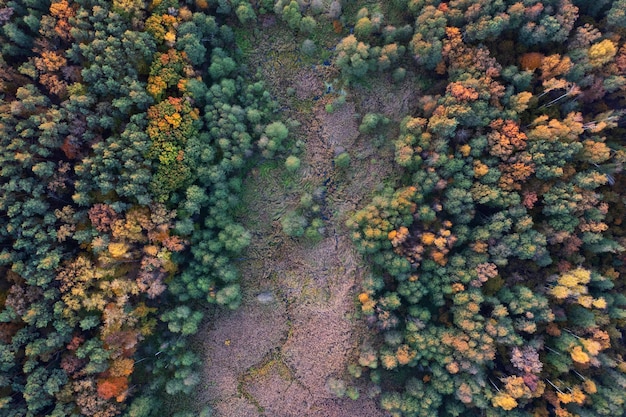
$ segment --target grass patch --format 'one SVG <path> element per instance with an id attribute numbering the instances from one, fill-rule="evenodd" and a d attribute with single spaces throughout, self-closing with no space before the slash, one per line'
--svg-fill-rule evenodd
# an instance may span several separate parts
<path id="1" fill-rule="evenodd" d="M 288 194 L 292 193 L 295 189 L 299 187 L 300 183 L 299 180 L 300 176 L 297 172 L 293 173 L 285 170 L 281 178 L 281 182 L 284 192 Z"/>
<path id="2" fill-rule="evenodd" d="M 233 31 L 235 38 L 235 42 L 238 47 L 245 56 L 246 56 L 254 52 L 253 41 L 251 36 L 252 32 L 250 29 L 245 29 L 242 27 L 235 27 Z"/>
<path id="3" fill-rule="evenodd" d="M 280 165 L 278 161 L 274 160 L 265 160 L 259 167 L 259 177 L 263 180 L 267 180 L 276 175 L 276 171 Z"/>

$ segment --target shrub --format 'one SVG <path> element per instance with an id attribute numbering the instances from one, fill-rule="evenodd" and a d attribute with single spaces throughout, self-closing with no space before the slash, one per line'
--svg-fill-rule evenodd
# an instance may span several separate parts
<path id="1" fill-rule="evenodd" d="M 392 74 L 392 78 L 394 81 L 399 83 L 400 82 L 404 80 L 406 75 L 406 69 L 399 67 L 394 70 Z"/>
<path id="2" fill-rule="evenodd" d="M 310 5 L 312 13 L 317 15 L 322 13 L 324 11 L 324 7 L 323 0 L 311 0 L 311 5 Z"/>
<path id="3" fill-rule="evenodd" d="M 357 400 L 359 397 L 359 391 L 357 387 L 351 386 L 346 389 L 346 396 L 351 399 L 353 400 Z"/>
<path id="4" fill-rule="evenodd" d="M 248 24 L 256 20 L 256 15 L 250 4 L 248 2 L 244 2 L 238 6 L 236 10 L 236 14 L 240 22 L 244 25 Z"/>
<path id="5" fill-rule="evenodd" d="M 389 119 L 379 114 L 373 113 L 367 113 L 363 118 L 360 126 L 359 127 L 359 131 L 362 133 L 371 133 L 375 131 L 380 125 L 385 125 L 389 123 Z"/>
<path id="6" fill-rule="evenodd" d="M 317 23 L 314 18 L 310 16 L 305 16 L 300 22 L 300 31 L 309 34 L 313 33 L 317 27 Z"/>
<path id="7" fill-rule="evenodd" d="M 373 28 L 371 20 L 367 17 L 361 17 L 357 22 L 354 28 L 355 35 L 360 38 L 366 38 L 370 36 L 372 32 Z"/>
<path id="8" fill-rule="evenodd" d="M 282 17 L 285 22 L 287 22 L 288 26 L 292 29 L 296 29 L 300 27 L 301 19 L 302 21 L 302 16 L 300 12 L 300 8 L 297 2 L 292 0 L 282 11 Z"/>
<path id="9" fill-rule="evenodd" d="M 347 152 L 343 152 L 341 153 L 335 157 L 334 162 L 335 166 L 340 169 L 345 169 L 349 167 L 351 160 L 350 156 Z"/>
<path id="10" fill-rule="evenodd" d="M 258 145 L 261 149 L 263 157 L 269 158 L 273 157 L 276 151 L 280 150 L 282 142 L 288 135 L 288 128 L 281 122 L 274 122 L 265 127 L 265 134 L 261 136 L 258 142 Z"/>
<path id="11" fill-rule="evenodd" d="M 300 201 L 300 206 L 307 209 L 312 207 L 313 203 L 313 196 L 309 193 L 305 193 L 301 196 Z"/>
<path id="12" fill-rule="evenodd" d="M 327 389 L 333 394 L 340 398 L 342 398 L 346 393 L 346 389 L 345 382 L 339 379 L 335 378 L 329 378 L 326 384 Z"/>
<path id="13" fill-rule="evenodd" d="M 273 122 L 267 126 L 265 130 L 265 134 L 271 139 L 276 139 L 279 143 L 283 141 L 288 135 L 288 130 L 286 126 L 281 122 Z"/>
<path id="14" fill-rule="evenodd" d="M 306 228 L 305 233 L 305 237 L 315 242 L 320 241 L 323 237 L 324 225 L 322 219 L 316 218 L 312 220 L 310 225 Z"/>
<path id="15" fill-rule="evenodd" d="M 306 218 L 299 214 L 295 211 L 291 211 L 286 213 L 281 220 L 281 225 L 284 233 L 291 237 L 299 237 L 303 235 L 305 231 L 305 227 L 307 226 L 307 222 Z"/>
<path id="16" fill-rule="evenodd" d="M 337 0 L 334 0 L 331 4 L 329 10 L 329 17 L 332 19 L 337 19 L 341 16 L 342 12 L 342 9 L 341 2 Z"/>
<path id="17" fill-rule="evenodd" d="M 310 56 L 314 55 L 317 49 L 317 47 L 314 42 L 310 39 L 307 39 L 302 43 L 301 48 L 301 52 L 306 55 Z"/>
<path id="18" fill-rule="evenodd" d="M 333 104 L 334 109 L 336 109 L 342 107 L 346 102 L 346 96 L 342 94 L 340 95 L 334 99 L 332 104 Z"/>
<path id="19" fill-rule="evenodd" d="M 285 166 L 288 171 L 292 172 L 296 172 L 300 167 L 300 160 L 298 157 L 291 155 L 285 160 Z"/>
<path id="20" fill-rule="evenodd" d="M 225 305 L 230 308 L 234 309 L 238 307 L 241 301 L 241 290 L 239 284 L 231 284 L 221 289 L 216 293 L 215 300 L 219 305 Z"/>

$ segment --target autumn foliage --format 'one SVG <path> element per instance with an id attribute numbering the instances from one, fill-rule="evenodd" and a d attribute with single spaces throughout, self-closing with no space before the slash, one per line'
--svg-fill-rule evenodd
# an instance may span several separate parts
<path id="1" fill-rule="evenodd" d="M 186 5 L 178 2 L 125 0 L 84 2 L 63 1 L 0 2 L 0 156 L 3 166 L 0 176 L 0 213 L 5 221 L 0 234 L 0 343 L 2 375 L 0 379 L 0 414 L 9 416 L 44 415 L 110 417 L 123 414 L 147 416 L 165 395 L 188 395 L 199 381 L 197 355 L 187 347 L 188 338 L 198 331 L 206 302 L 236 307 L 241 299 L 237 272 L 230 259 L 247 245 L 251 237 L 232 217 L 233 196 L 243 174 L 244 157 L 248 159 L 261 147 L 256 145 L 275 108 L 269 92 L 239 63 L 229 18 L 204 2 Z M 179 265 L 189 266 L 184 276 Z"/>
<path id="2" fill-rule="evenodd" d="M 124 401 L 125 396 L 123 395 L 128 388 L 128 379 L 124 377 L 112 377 L 104 379 L 98 381 L 98 386 L 97 391 L 99 396 L 103 399 L 108 400 L 113 398 L 117 401 L 120 402 Z"/>
<path id="3" fill-rule="evenodd" d="M 625 77 L 619 63 L 623 40 L 600 24 L 577 25 L 577 19 L 586 22 L 592 10 L 574 1 L 543 3 L 447 2 L 436 6 L 409 1 L 407 5 L 417 22 L 407 48 L 412 51 L 415 77 L 427 79 L 420 104 L 411 109 L 411 115 L 398 123 L 399 134 L 394 142 L 396 162 L 404 177 L 395 190 L 385 190 L 347 221 L 356 244 L 373 264 L 373 276 L 365 279 L 359 301 L 367 322 L 381 337 L 377 358 L 385 371 L 372 372 L 382 381 L 381 407 L 396 416 L 471 415 L 542 415 L 574 416 L 623 414 L 623 391 L 624 351 L 619 329 L 625 314 L 623 254 L 625 241 L 621 223 L 621 191 L 615 187 L 623 182 L 624 149 L 621 142 Z M 364 59 L 378 46 L 373 39 L 347 37 L 340 43 L 339 60 L 350 50 Z M 396 200 L 409 189 L 407 211 Z M 346 65 L 342 70 L 346 77 L 362 76 Z M 604 87 L 609 79 L 621 80 L 608 91 Z M 565 47 L 551 52 L 552 42 L 563 43 Z M 406 383 L 403 389 L 398 388 L 399 378 Z M 371 368 L 372 358 L 362 363 Z"/>
<path id="4" fill-rule="evenodd" d="M 326 88 L 349 95 L 371 87 L 378 100 L 355 102 L 362 116 L 359 141 L 394 159 L 392 178 L 382 179 L 373 199 L 347 219 L 348 233 L 372 267 L 359 289 L 358 304 L 373 335 L 361 348 L 350 373 L 368 377 L 360 386 L 392 416 L 618 416 L 624 414 L 626 373 L 623 327 L 626 318 L 624 200 L 624 111 L 626 100 L 625 1 L 479 1 L 397 0 L 382 2 L 292 1 L 53 0 L 47 1 L 0 1 L 0 369 L 0 414 L 10 416 L 162 416 L 160 397 L 188 395 L 199 381 L 199 359 L 189 347 L 189 337 L 198 331 L 208 302 L 236 309 L 242 298 L 235 262 L 253 237 L 234 219 L 245 174 L 257 155 L 270 161 L 298 141 L 298 122 L 275 119 L 296 109 L 274 102 L 275 93 L 256 80 L 245 33 L 271 33 L 273 11 L 309 51 L 306 60 L 321 58 L 334 83 Z M 302 97 L 297 87 L 298 108 L 306 108 L 314 97 Z M 380 103 L 394 102 L 396 92 L 404 94 L 396 110 Z M 280 40 L 276 47 L 300 58 L 298 48 L 285 47 Z M 294 235 L 301 220 L 296 212 Z M 336 49 L 328 42 L 337 35 Z"/>

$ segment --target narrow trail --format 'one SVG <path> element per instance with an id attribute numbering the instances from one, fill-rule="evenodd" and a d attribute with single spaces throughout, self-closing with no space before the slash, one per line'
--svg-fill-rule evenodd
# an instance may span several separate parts
<path id="1" fill-rule="evenodd" d="M 251 59 L 251 63 L 260 66 L 269 88 L 279 97 L 290 97 L 285 116 L 298 120 L 300 127 L 290 132 L 305 143 L 301 157 L 302 165 L 296 185 L 284 186 L 291 179 L 280 174 L 280 169 L 266 170 L 262 166 L 253 170 L 245 184 L 244 199 L 247 209 L 240 220 L 253 235 L 252 243 L 239 262 L 243 299 L 241 307 L 237 311 L 217 310 L 198 336 L 202 344 L 205 364 L 201 402 L 212 406 L 218 417 L 381 417 L 385 415 L 363 391 L 358 400 L 339 399 L 327 389 L 328 379 L 347 377 L 347 365 L 356 362 L 359 347 L 369 333 L 357 313 L 356 291 L 363 275 L 369 273 L 350 240 L 344 224 L 348 215 L 360 206 L 390 173 L 392 150 L 375 147 L 370 139 L 359 134 L 357 111 L 380 111 L 392 116 L 402 113 L 414 97 L 397 98 L 399 86 L 380 95 L 360 90 L 358 107 L 349 94 L 345 104 L 330 114 L 324 108 L 332 97 L 324 95 L 325 86 L 338 75 L 329 67 L 312 68 L 297 61 L 293 44 L 266 38 L 257 40 L 258 58 L 267 50 L 277 54 L 278 60 Z M 326 186 L 324 206 L 326 236 L 316 245 L 304 239 L 292 239 L 283 234 L 279 220 L 287 210 L 295 208 L 303 190 L 312 191 L 322 184 Z M 335 169 L 332 162 L 335 155 L 346 150 L 351 156 L 351 167 L 344 171 Z"/>

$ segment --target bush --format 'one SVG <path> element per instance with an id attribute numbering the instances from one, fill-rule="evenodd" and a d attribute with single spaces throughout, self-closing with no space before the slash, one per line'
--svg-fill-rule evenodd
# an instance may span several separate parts
<path id="1" fill-rule="evenodd" d="M 343 106 L 346 102 L 346 96 L 342 94 L 341 94 L 336 98 L 334 99 L 333 104 L 335 108 L 339 108 Z"/>
<path id="2" fill-rule="evenodd" d="M 304 236 L 311 241 L 315 243 L 319 242 L 323 238 L 322 234 L 315 228 L 310 226 L 305 230 Z"/>
<path id="3" fill-rule="evenodd" d="M 231 284 L 221 289 L 216 293 L 215 300 L 219 305 L 225 305 L 232 309 L 236 309 L 239 305 L 241 301 L 241 290 L 239 284 Z M 210 298 L 209 301 L 213 301 Z"/>
<path id="4" fill-rule="evenodd" d="M 300 206 L 307 209 L 311 208 L 313 205 L 313 196 L 309 193 L 305 193 L 301 196 L 300 201 Z"/>
<path id="5" fill-rule="evenodd" d="M 303 235 L 308 222 L 307 222 L 306 218 L 299 214 L 295 211 L 291 211 L 286 213 L 281 220 L 281 225 L 284 233 L 291 237 L 299 237 Z"/>
<path id="6" fill-rule="evenodd" d="M 311 225 L 307 227 L 305 231 L 305 237 L 310 240 L 314 242 L 320 241 L 323 237 L 324 225 L 322 219 L 316 218 L 311 221 Z"/>
<path id="7" fill-rule="evenodd" d="M 346 389 L 346 393 L 345 391 L 347 397 L 353 400 L 357 400 L 359 397 L 359 391 L 357 387 L 351 386 Z"/>
<path id="8" fill-rule="evenodd" d="M 307 39 L 302 43 L 301 48 L 301 52 L 306 55 L 309 56 L 313 56 L 317 50 L 317 47 L 314 42 L 310 39 Z"/>
<path id="9" fill-rule="evenodd" d="M 288 135 L 288 130 L 286 126 L 281 122 L 273 122 L 267 126 L 265 130 L 265 134 L 271 139 L 276 139 L 280 144 Z"/>
<path id="10" fill-rule="evenodd" d="M 261 136 L 258 142 L 258 145 L 261 149 L 263 157 L 269 158 L 273 157 L 276 151 L 280 150 L 283 140 L 287 138 L 288 134 L 288 128 L 281 122 L 274 122 L 265 127 L 265 134 Z"/>
<path id="11" fill-rule="evenodd" d="M 326 384 L 326 386 L 329 392 L 340 398 L 344 397 L 346 393 L 346 389 L 345 382 L 339 379 L 335 378 L 329 378 Z"/>
<path id="12" fill-rule="evenodd" d="M 290 28 L 295 30 L 299 28 L 302 18 L 302 16 L 300 12 L 300 8 L 297 2 L 292 0 L 288 5 L 283 8 L 282 12 L 282 16 L 283 20 L 287 23 Z"/>
<path id="13" fill-rule="evenodd" d="M 248 2 L 244 2 L 238 6 L 236 10 L 236 14 L 240 22 L 244 25 L 252 23 L 256 20 L 256 15 L 250 4 Z"/>
<path id="14" fill-rule="evenodd" d="M 372 32 L 373 28 L 371 20 L 367 17 L 363 17 L 359 19 L 354 28 L 354 31 L 358 38 L 366 38 L 370 36 Z"/>
<path id="15" fill-rule="evenodd" d="M 359 127 L 359 131 L 362 133 L 371 133 L 375 131 L 380 125 L 385 125 L 389 123 L 389 119 L 379 114 L 373 113 L 367 113 L 363 118 L 360 126 Z"/>
<path id="16" fill-rule="evenodd" d="M 317 23 L 314 18 L 310 16 L 305 16 L 300 22 L 300 31 L 309 34 L 313 33 L 317 27 Z"/>
<path id="17" fill-rule="evenodd" d="M 335 157 L 334 161 L 335 167 L 339 168 L 340 169 L 345 169 L 349 167 L 351 160 L 350 156 L 347 152 L 343 152 L 341 153 Z"/>
<path id="18" fill-rule="evenodd" d="M 312 13 L 317 15 L 322 13 L 324 11 L 324 7 L 323 0 L 311 0 L 311 5 L 310 5 Z"/>
<path id="19" fill-rule="evenodd" d="M 300 167 L 300 160 L 298 157 L 291 155 L 285 160 L 285 168 L 290 172 L 296 172 Z"/>
<path id="20" fill-rule="evenodd" d="M 394 70 L 392 74 L 392 77 L 395 82 L 400 82 L 404 80 L 406 75 L 406 69 L 399 67 Z"/>
<path id="21" fill-rule="evenodd" d="M 341 2 L 337 0 L 334 0 L 331 4 L 329 10 L 329 17 L 332 19 L 339 19 L 342 13 L 342 9 Z"/>

